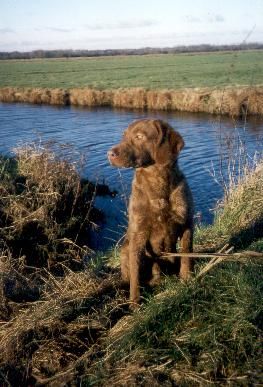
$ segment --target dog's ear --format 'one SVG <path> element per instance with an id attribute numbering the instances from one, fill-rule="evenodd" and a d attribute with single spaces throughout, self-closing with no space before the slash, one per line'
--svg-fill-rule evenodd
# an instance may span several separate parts
<path id="1" fill-rule="evenodd" d="M 177 159 L 178 155 L 184 146 L 184 141 L 182 137 L 178 132 L 174 131 L 170 125 L 160 120 L 157 124 L 159 135 L 156 145 L 155 162 L 161 164 L 166 164 Z"/>
<path id="2" fill-rule="evenodd" d="M 170 133 L 169 143 L 170 143 L 171 150 L 174 155 L 178 155 L 183 148 L 185 144 L 183 139 L 181 135 L 177 132 L 173 130 Z"/>

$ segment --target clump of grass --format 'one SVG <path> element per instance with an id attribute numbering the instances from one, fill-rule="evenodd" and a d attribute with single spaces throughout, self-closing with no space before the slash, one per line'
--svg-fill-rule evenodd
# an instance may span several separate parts
<path id="1" fill-rule="evenodd" d="M 112 93 L 112 97 L 111 104 L 113 107 L 117 107 L 134 108 L 144 109 L 148 106 L 147 99 L 147 92 L 145 89 L 141 88 L 137 87 L 139 88 L 120 89 L 114 90 Z"/>
<path id="2" fill-rule="evenodd" d="M 0 203 L 1 223 L 0 234 L 3 242 L 11 251 L 13 258 L 24 257 L 25 265 L 50 267 L 61 261 L 80 261 L 88 252 L 88 232 L 101 217 L 99 212 L 94 208 L 93 203 L 96 193 L 95 185 L 89 183 L 83 184 L 75 165 L 58 156 L 50 149 L 32 144 L 15 149 L 15 158 L 1 162 L 2 176 L 0 187 Z"/>
<path id="3" fill-rule="evenodd" d="M 263 238 L 260 239 L 252 242 L 248 248 L 250 249 L 248 250 L 259 252 L 263 252 Z"/>
<path id="4" fill-rule="evenodd" d="M 14 385 L 21 385 L 22 381 L 26 386 L 30 381 L 34 384 L 37 382 L 45 384 L 53 378 L 62 383 L 64 379 L 59 373 L 64 372 L 66 379 L 74 380 L 75 375 L 81 372 L 83 359 L 98 356 L 98 348 L 97 339 L 103 335 L 125 311 L 121 307 L 124 301 L 124 293 L 118 289 L 119 277 L 113 273 L 107 275 L 101 270 L 98 276 L 90 267 L 85 270 L 77 273 L 68 270 L 64 278 L 56 278 L 50 274 L 46 276 L 44 289 L 42 293 L 41 301 L 27 304 L 9 321 L 1 325 L 0 332 L 0 341 L 2 350 L 0 356 L 0 382 Z"/>
<path id="5" fill-rule="evenodd" d="M 158 91 L 148 91 L 147 94 L 147 106 L 149 109 L 166 110 L 171 110 L 171 94 L 172 93 L 167 90 L 165 91 L 162 90 Z"/>
<path id="6" fill-rule="evenodd" d="M 214 222 L 211 226 L 201 227 L 197 228 L 195 237 L 196 249 L 201 248 L 212 250 L 216 250 L 226 243 L 232 244 L 235 248 L 245 248 L 260 237 L 262 237 L 263 217 L 263 159 L 253 160 L 252 165 L 246 161 L 242 164 L 242 168 L 239 174 L 235 175 L 229 169 L 229 178 L 228 183 L 223 200 L 219 203 L 215 213 L 215 218 Z"/>
<path id="7" fill-rule="evenodd" d="M 51 89 L 46 88 L 36 87 L 33 88 L 29 87 L 15 88 L 9 87 L 5 87 L 0 90 L 0 100 L 4 102 L 23 102 L 35 104 L 41 104 L 64 105 L 68 105 L 70 102 L 69 95 L 69 91 L 65 89 L 57 88 L 49 88 Z"/>
<path id="8" fill-rule="evenodd" d="M 93 234 L 98 231 L 99 224 L 103 219 L 103 213 L 94 207 L 94 200 L 97 194 L 106 195 L 111 193 L 105 185 L 95 185 L 87 180 L 81 179 L 77 164 L 68 161 L 60 154 L 56 145 L 41 145 L 31 144 L 14 149 L 16 155 L 12 158 L 0 157 L 0 164 L 0 266 L 1 270 L 0 281 L 0 312 L 3 320 L 8 320 L 17 313 L 17 305 L 38 300 L 44 288 L 46 278 L 49 272 L 56 276 L 63 276 L 66 269 L 70 268 L 75 271 L 83 269 L 88 258 L 95 254 L 89 247 Z"/>
<path id="9" fill-rule="evenodd" d="M 70 90 L 70 102 L 72 105 L 91 106 L 109 106 L 111 105 L 112 97 L 112 92 L 109 90 L 98 90 L 86 88 L 81 89 L 75 88 Z"/>
<path id="10" fill-rule="evenodd" d="M 104 272 L 103 265 L 91 257 L 95 254 L 89 248 L 91 234 L 102 219 L 102 213 L 93 206 L 96 194 L 106 195 L 111 193 L 105 185 L 96 185 L 79 177 L 78 165 L 71 163 L 58 153 L 57 147 L 31 144 L 15 149 L 15 158 L 0 158 L 0 234 L 1 238 L 0 269 L 0 314 L 2 322 L 0 336 L 1 348 L 6 348 L 0 354 L 0 385 L 27 385 L 51 376 L 77 361 L 78 357 L 94 344 L 96 337 L 104 331 L 112 321 L 107 314 L 113 318 L 114 313 L 106 305 L 109 297 L 112 305 L 118 303 L 117 297 L 112 300 L 111 295 L 118 279 L 108 269 Z M 90 268 L 83 272 L 85 264 L 89 256 Z"/>

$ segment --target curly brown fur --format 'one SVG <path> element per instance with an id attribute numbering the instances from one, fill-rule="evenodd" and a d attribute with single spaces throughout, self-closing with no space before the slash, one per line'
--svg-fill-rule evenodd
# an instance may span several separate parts
<path id="1" fill-rule="evenodd" d="M 132 192 L 129 204 L 129 222 L 126 237 L 121 250 L 121 270 L 123 280 L 130 283 L 130 300 L 132 304 L 138 304 L 140 296 L 140 284 L 145 283 L 153 284 L 159 282 L 161 272 L 172 273 L 179 272 L 181 279 L 187 279 L 191 272 L 192 263 L 189 257 L 182 257 L 178 269 L 178 262 L 175 258 L 169 261 L 162 260 L 161 255 L 165 252 L 176 252 L 176 245 L 179 238 L 182 252 L 192 252 L 193 234 L 193 202 L 190 189 L 184 176 L 178 167 L 177 158 L 184 145 L 184 141 L 179 133 L 173 130 L 169 124 L 160 120 L 146 119 L 133 122 L 125 131 L 122 141 L 108 152 L 108 157 L 111 164 L 117 167 L 135 167 L 135 173 L 132 185 Z"/>

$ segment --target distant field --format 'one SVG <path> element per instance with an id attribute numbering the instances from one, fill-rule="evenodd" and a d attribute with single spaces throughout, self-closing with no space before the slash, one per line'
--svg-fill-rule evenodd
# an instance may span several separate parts
<path id="1" fill-rule="evenodd" d="M 195 54 L 158 55 L 136 56 L 123 56 L 96 58 L 66 59 L 14 60 L 0 61 L 0 87 L 9 86 L 24 87 L 38 87 L 63 88 L 86 87 L 100 89 L 107 89 L 138 87 L 142 87 L 150 89 L 174 89 L 188 87 L 209 87 L 231 85 L 252 85 L 263 84 L 263 51 L 243 51 L 239 52 L 227 52 Z"/>

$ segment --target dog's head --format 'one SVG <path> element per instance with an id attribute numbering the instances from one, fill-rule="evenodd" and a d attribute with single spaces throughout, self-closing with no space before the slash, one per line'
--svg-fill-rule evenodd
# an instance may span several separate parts
<path id="1" fill-rule="evenodd" d="M 184 146 L 184 142 L 180 134 L 172 129 L 172 127 L 167 123 L 161 120 L 153 119 L 146 119 L 136 121 L 130 125 L 124 132 L 122 141 L 108 152 L 108 159 L 113 166 L 120 167 L 131 167 L 135 168 L 142 167 L 146 167 L 155 164 L 161 164 L 165 165 L 173 163 L 177 158 L 179 153 Z"/>

